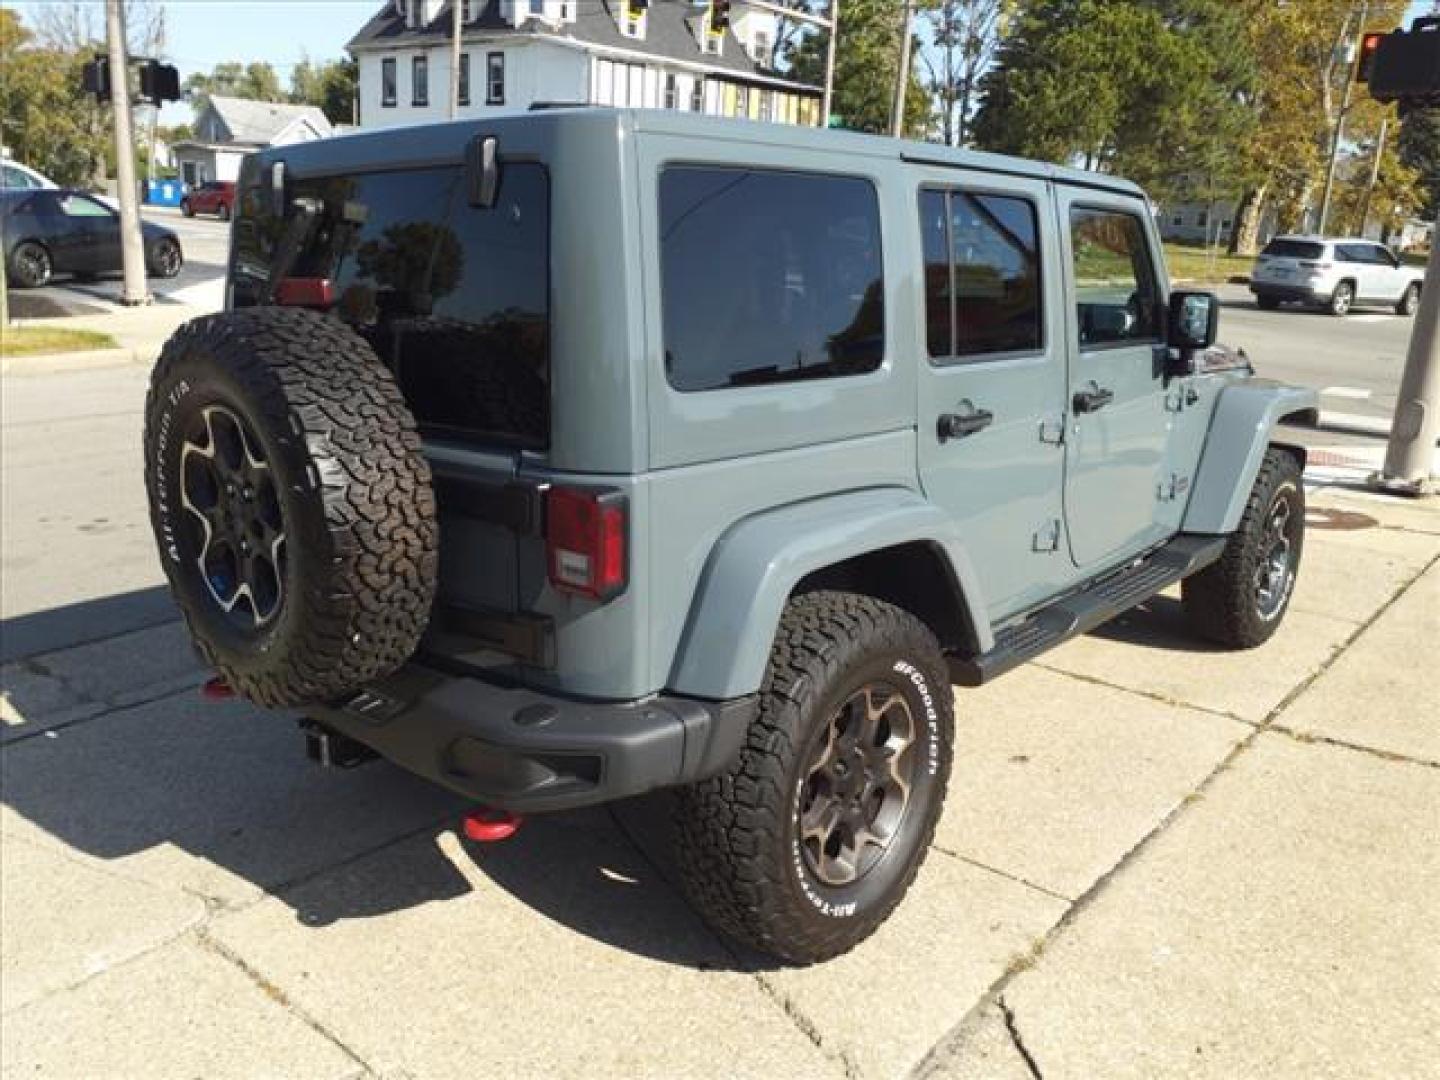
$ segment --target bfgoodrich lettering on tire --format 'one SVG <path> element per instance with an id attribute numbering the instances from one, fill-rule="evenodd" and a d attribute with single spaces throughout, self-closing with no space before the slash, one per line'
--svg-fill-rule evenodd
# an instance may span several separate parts
<path id="1" fill-rule="evenodd" d="M 678 801 L 677 857 L 686 894 L 709 923 L 743 943 L 795 963 L 814 963 L 847 951 L 872 933 L 902 898 L 923 862 L 941 809 L 951 761 L 953 710 L 946 666 L 933 634 L 908 612 L 872 598 L 837 592 L 818 592 L 794 598 L 783 615 L 748 740 L 726 773 L 683 790 Z"/>
<path id="2" fill-rule="evenodd" d="M 171 590 L 203 657 L 242 694 L 264 706 L 296 706 L 335 699 L 398 667 L 412 654 L 426 625 L 435 591 L 438 536 L 434 496 L 415 424 L 390 374 L 362 339 L 335 320 L 301 309 L 255 308 L 207 316 L 186 324 L 169 340 L 156 366 L 146 406 L 145 471 L 152 523 Z"/>

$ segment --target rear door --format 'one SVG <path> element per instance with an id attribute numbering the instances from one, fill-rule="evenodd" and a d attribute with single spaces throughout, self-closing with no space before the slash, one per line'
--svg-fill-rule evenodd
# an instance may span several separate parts
<path id="1" fill-rule="evenodd" d="M 1373 291 L 1368 294 L 1369 299 L 1387 302 L 1398 301 L 1408 282 L 1407 278 L 1398 260 L 1388 248 L 1382 245 L 1372 243 L 1366 245 L 1373 274 Z"/>
<path id="2" fill-rule="evenodd" d="M 920 476 L 927 496 L 956 519 L 977 563 L 986 567 L 986 601 L 992 620 L 1014 614 L 1064 585 L 1075 573 L 1064 555 L 1061 522 L 1065 377 L 1062 277 L 1049 187 L 1045 181 L 947 169 L 927 174 L 917 194 L 924 288 L 924 356 L 917 357 Z"/>
<path id="3" fill-rule="evenodd" d="M 70 265 L 64 268 L 81 273 L 105 273 L 116 272 L 122 269 L 119 221 L 118 215 L 111 209 L 90 196 L 76 193 L 64 193 L 57 198 L 57 205 L 64 222 L 65 248 Z"/>
<path id="4" fill-rule="evenodd" d="M 1071 292 L 1068 315 L 1069 399 L 1064 506 L 1072 558 L 1080 569 L 1102 568 L 1154 543 L 1166 533 L 1157 513 L 1170 421 L 1165 396 L 1161 271 L 1146 204 L 1137 198 L 1061 186 L 1056 204 Z"/>

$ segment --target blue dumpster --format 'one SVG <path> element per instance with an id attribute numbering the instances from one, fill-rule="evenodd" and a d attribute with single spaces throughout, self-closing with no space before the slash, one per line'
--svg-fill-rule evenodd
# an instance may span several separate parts
<path id="1" fill-rule="evenodd" d="M 145 200 L 147 204 L 172 207 L 180 205 L 183 193 L 183 183 L 177 179 L 149 180 L 146 185 Z"/>

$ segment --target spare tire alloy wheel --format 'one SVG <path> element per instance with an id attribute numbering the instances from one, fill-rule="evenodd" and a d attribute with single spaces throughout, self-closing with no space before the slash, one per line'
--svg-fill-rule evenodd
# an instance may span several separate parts
<path id="1" fill-rule="evenodd" d="M 192 557 L 214 601 L 243 630 L 257 630 L 274 618 L 283 600 L 285 572 L 284 522 L 272 469 L 255 448 L 259 440 L 238 415 L 220 404 L 202 409 L 194 419 L 181 447 L 181 505 L 197 519 L 199 552 L 192 552 L 196 529 L 181 530 L 187 541 L 185 555 Z"/>
<path id="2" fill-rule="evenodd" d="M 53 273 L 53 264 L 48 250 L 39 243 L 27 241 L 18 245 L 12 256 L 11 271 L 16 284 L 26 288 L 38 288 L 48 283 Z"/>
<path id="3" fill-rule="evenodd" d="M 1336 317 L 1345 316 L 1352 307 L 1355 293 L 1354 286 L 1347 282 L 1341 282 L 1333 291 L 1329 304 L 1329 312 Z"/>
<path id="4" fill-rule="evenodd" d="M 146 408 L 146 479 L 152 522 L 171 590 L 202 657 L 236 690 L 262 706 L 287 707 L 340 700 L 401 666 L 413 653 L 428 621 L 435 590 L 439 540 L 434 495 L 415 424 L 391 375 L 364 340 L 340 322 L 310 311 L 254 307 L 205 317 L 184 325 L 168 342 L 155 368 Z"/>

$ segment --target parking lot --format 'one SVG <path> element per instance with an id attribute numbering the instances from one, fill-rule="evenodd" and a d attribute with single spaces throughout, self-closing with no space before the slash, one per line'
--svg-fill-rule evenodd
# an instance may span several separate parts
<path id="1" fill-rule="evenodd" d="M 1173 1075 L 1421 1076 L 1432 1068 L 1440 967 L 1430 904 L 1440 892 L 1440 748 L 1434 723 L 1440 696 L 1424 655 L 1440 631 L 1440 508 L 1364 494 L 1360 466 L 1311 470 L 1311 529 L 1294 606 L 1283 633 L 1254 653 L 1213 653 L 1182 632 L 1167 597 L 981 690 L 959 693 L 956 770 L 936 844 L 910 898 L 876 937 L 843 959 L 808 970 L 778 968 L 714 938 L 682 903 L 669 877 L 666 797 L 529 821 L 514 840 L 486 847 L 456 837 L 463 804 L 384 763 L 327 773 L 306 762 L 291 718 L 199 699 L 200 671 L 162 588 L 145 514 L 137 441 L 147 368 L 136 365 L 6 374 L 3 386 L 3 809 L 3 1070 L 5 1076 L 502 1076 L 619 1075 L 1079 1077 Z M 1264 374 L 1371 390 L 1370 412 L 1382 416 L 1407 324 L 1238 309 L 1224 312 L 1222 337 L 1248 346 Z M 1314 431 L 1306 437 L 1362 463 L 1378 458 L 1379 439 Z M 1353 362 L 1331 366 L 1354 332 Z M 217 226 L 181 222 L 207 237 Z"/>

